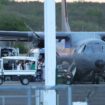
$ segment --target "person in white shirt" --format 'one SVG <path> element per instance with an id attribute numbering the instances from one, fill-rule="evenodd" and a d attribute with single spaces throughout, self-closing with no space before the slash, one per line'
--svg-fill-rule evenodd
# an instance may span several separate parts
<path id="1" fill-rule="evenodd" d="M 19 70 L 17 71 L 22 70 L 22 62 L 18 61 L 17 66 L 17 70 Z"/>
<path id="2" fill-rule="evenodd" d="M 30 70 L 30 66 L 29 61 L 26 61 L 24 65 L 24 69 L 26 70 Z"/>

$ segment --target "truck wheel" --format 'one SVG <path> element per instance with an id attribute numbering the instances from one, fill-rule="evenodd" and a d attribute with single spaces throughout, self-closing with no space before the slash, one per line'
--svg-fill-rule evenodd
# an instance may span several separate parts
<path id="1" fill-rule="evenodd" d="M 3 79 L 4 78 L 0 77 L 0 85 L 4 84 L 3 83 Z"/>
<path id="2" fill-rule="evenodd" d="M 27 78 L 23 78 L 20 80 L 23 85 L 28 85 L 29 83 L 29 79 Z"/>

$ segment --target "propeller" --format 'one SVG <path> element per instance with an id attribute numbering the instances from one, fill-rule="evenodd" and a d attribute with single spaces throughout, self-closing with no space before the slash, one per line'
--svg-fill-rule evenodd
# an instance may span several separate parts
<path id="1" fill-rule="evenodd" d="M 40 42 L 40 36 L 34 31 L 33 30 L 28 24 L 24 23 L 27 28 L 31 31 L 32 31 L 34 36 L 36 36 L 37 39 L 37 43 L 35 38 L 34 37 L 32 42 L 34 46 L 35 48 Z"/>
<path id="2" fill-rule="evenodd" d="M 33 30 L 28 24 L 24 23 L 27 28 L 31 31 L 34 33 L 33 34 L 38 38 L 36 39 L 40 39 L 40 37 L 36 32 L 35 34 L 35 30 L 34 32 Z"/>

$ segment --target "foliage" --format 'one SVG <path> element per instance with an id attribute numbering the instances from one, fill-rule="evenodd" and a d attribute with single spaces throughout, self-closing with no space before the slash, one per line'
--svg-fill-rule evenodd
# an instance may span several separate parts
<path id="1" fill-rule="evenodd" d="M 24 23 L 28 24 L 31 28 L 32 27 L 33 30 L 37 30 L 37 31 L 45 29 L 42 27 L 44 27 L 43 22 L 44 19 L 42 18 L 44 17 L 43 14 L 43 7 L 42 3 L 36 2 L 37 3 L 32 2 L 26 3 L 18 3 L 12 2 L 10 3 L 3 8 L 2 10 L 3 14 L 5 11 L 5 17 L 7 17 L 6 14 L 7 12 L 7 15 L 12 14 L 17 15 L 13 17 L 15 22 L 15 18 L 17 22 L 20 21 L 22 22 L 20 23 Z M 20 24 L 18 23 L 17 23 L 15 24 Z M 23 27 L 21 30 L 23 29 L 24 31 Z M 0 15 L 1 17 L 1 12 Z M 8 20 L 9 22 L 9 17 Z"/>
<path id="2" fill-rule="evenodd" d="M 84 31 L 94 31 L 92 30 L 96 31 L 99 30 L 97 31 L 102 31 L 102 30 L 97 24 L 89 22 L 81 21 L 77 20 L 79 21 L 72 21 L 71 24 L 71 30 L 74 29 L 74 31 L 81 31 L 79 30 Z"/>
<path id="3" fill-rule="evenodd" d="M 27 30 L 27 29 L 24 23 L 21 19 L 21 17 L 20 19 L 17 15 L 10 13 L 4 13 L 0 15 L 0 30 L 8 30 L 13 31 L 11 30 L 18 31 L 22 31 Z"/>
<path id="4" fill-rule="evenodd" d="M 14 47 L 17 48 L 19 48 L 19 52 L 22 54 L 24 54 L 28 52 L 28 48 L 26 47 L 24 43 L 20 42 L 21 43 L 16 43 Z"/>
<path id="5" fill-rule="evenodd" d="M 9 1 L 10 0 L 0 0 L 0 4 L 7 4 Z"/>
<path id="6" fill-rule="evenodd" d="M 29 25 L 33 30 L 38 31 L 43 31 L 44 29 L 44 10 L 43 3 L 37 2 L 18 3 L 15 2 L 11 2 L 1 8 L 0 9 L 0 30 L 28 30 L 24 24 L 24 23 Z M 105 8 L 105 4 L 91 3 L 79 2 L 75 2 L 73 3 L 69 3 L 67 4 L 68 14 L 69 21 L 72 31 L 105 31 L 105 11 L 104 13 Z M 56 15 L 57 31 L 61 31 L 61 5 L 62 4 L 58 3 L 56 5 Z"/>
<path id="7" fill-rule="evenodd" d="M 102 12 L 97 8 L 96 9 L 92 8 L 94 9 L 88 9 L 87 14 L 87 15 L 92 16 L 97 16 L 95 17 L 99 16 L 98 17 L 102 16 Z"/>

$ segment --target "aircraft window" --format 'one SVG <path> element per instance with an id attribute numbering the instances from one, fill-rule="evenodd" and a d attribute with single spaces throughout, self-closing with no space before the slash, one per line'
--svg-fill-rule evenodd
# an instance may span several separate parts
<path id="1" fill-rule="evenodd" d="M 93 46 L 92 47 L 92 48 L 95 54 L 96 51 L 97 52 L 103 52 L 103 48 L 102 45 L 95 45 Z"/>
<path id="2" fill-rule="evenodd" d="M 105 52 L 105 46 L 104 46 L 101 44 L 93 44 L 95 45 L 91 44 L 92 45 L 86 44 L 88 45 L 82 46 L 78 49 L 78 53 L 83 53 L 81 52 L 88 53 L 94 53 L 101 52 Z"/>
<path id="3" fill-rule="evenodd" d="M 102 46 L 102 51 L 105 52 L 105 46 Z"/>
<path id="4" fill-rule="evenodd" d="M 85 45 L 82 51 L 84 52 L 86 48 L 86 45 Z"/>
<path id="5" fill-rule="evenodd" d="M 89 53 L 90 52 L 95 53 L 99 52 L 103 52 L 105 48 L 101 45 L 97 44 L 99 45 L 96 44 L 94 45 L 87 45 L 84 51 L 84 52 L 88 52 Z"/>
<path id="6" fill-rule="evenodd" d="M 81 53 L 85 50 L 86 46 L 87 45 L 81 45 L 79 49 L 78 50 L 79 55 Z"/>
<path id="7" fill-rule="evenodd" d="M 83 50 L 83 52 L 88 53 L 92 53 L 93 51 L 92 52 L 92 47 L 88 45 L 86 45 Z"/>

